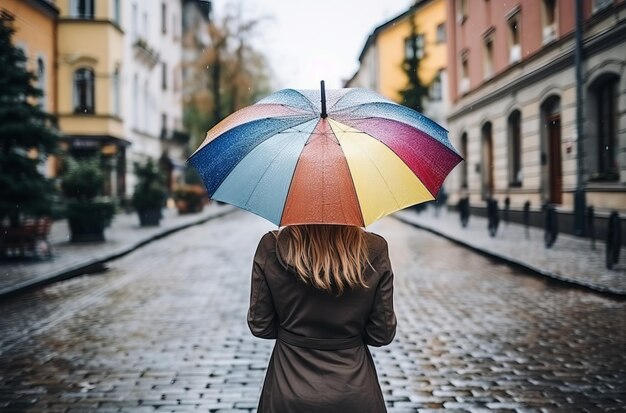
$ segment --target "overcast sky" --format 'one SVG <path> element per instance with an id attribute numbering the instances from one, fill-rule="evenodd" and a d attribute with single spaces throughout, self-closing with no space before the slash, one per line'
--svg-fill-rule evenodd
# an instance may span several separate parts
<path id="1" fill-rule="evenodd" d="M 262 24 L 258 32 L 258 40 L 269 60 L 274 75 L 273 86 L 278 89 L 287 87 L 309 89 L 319 88 L 319 80 L 325 80 L 328 88 L 338 88 L 343 86 L 343 81 L 350 78 L 358 67 L 358 57 L 368 36 L 375 27 L 403 12 L 410 6 L 412 0 L 241 0 L 245 17 L 250 18 L 261 15 L 273 16 Z M 218 14 L 221 1 L 213 3 Z"/>

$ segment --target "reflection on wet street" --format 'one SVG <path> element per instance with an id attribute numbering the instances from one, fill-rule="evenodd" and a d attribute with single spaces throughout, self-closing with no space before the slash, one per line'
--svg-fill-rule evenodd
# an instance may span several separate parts
<path id="1" fill-rule="evenodd" d="M 109 264 L 109 272 L 69 280 L 0 304 L 0 412 L 118 412 L 208 412 L 254 412 L 273 342 L 252 338 L 246 324 L 251 259 L 261 234 L 273 227 L 261 219 L 241 211 L 161 239 Z M 465 412 L 619 411 L 626 403 L 623 390 L 626 386 L 626 304 L 582 291 L 560 287 L 489 260 L 428 233 L 387 218 L 369 228 L 387 238 L 395 273 L 395 300 L 399 323 L 397 339 L 388 347 L 372 350 L 390 412 L 445 411 Z"/>

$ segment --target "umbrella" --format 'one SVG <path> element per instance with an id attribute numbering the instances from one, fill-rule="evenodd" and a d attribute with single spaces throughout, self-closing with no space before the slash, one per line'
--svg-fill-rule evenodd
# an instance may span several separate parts
<path id="1" fill-rule="evenodd" d="M 187 161 L 199 172 L 210 198 L 232 204 L 261 216 L 279 226 L 299 224 L 336 224 L 366 226 L 388 214 L 412 205 L 434 199 L 447 175 L 462 159 L 449 141 L 446 130 L 420 113 L 395 103 L 368 89 L 351 89 L 325 90 L 323 80 L 320 90 L 284 89 L 232 114 L 212 128 L 204 141 Z"/>

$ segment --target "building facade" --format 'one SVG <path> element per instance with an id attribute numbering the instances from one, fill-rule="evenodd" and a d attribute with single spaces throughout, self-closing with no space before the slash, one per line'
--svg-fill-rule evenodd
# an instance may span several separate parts
<path id="1" fill-rule="evenodd" d="M 150 2 L 135 0 L 123 1 L 123 24 L 126 34 L 123 41 L 123 52 L 125 63 L 123 71 L 124 86 L 123 97 L 125 104 L 125 114 L 124 133 L 132 144 L 129 149 L 127 167 L 132 172 L 133 162 L 145 162 L 149 157 L 159 163 L 168 180 L 168 186 L 171 190 L 181 180 L 185 159 L 184 148 L 187 142 L 187 134 L 183 133 L 182 117 L 182 0 L 166 0 Z M 135 185 L 135 176 L 130 172 L 127 177 L 129 195 Z"/>
<path id="2" fill-rule="evenodd" d="M 57 105 L 56 82 L 56 53 L 57 21 L 60 11 L 52 0 L 4 0 L 0 5 L 0 14 L 10 22 L 15 31 L 13 39 L 14 44 L 23 51 L 27 59 L 26 68 L 36 76 L 36 87 L 42 91 L 42 96 L 37 103 L 44 111 L 55 114 Z M 41 172 L 48 176 L 56 176 L 58 169 L 58 163 L 56 158 L 51 156 Z"/>
<path id="3" fill-rule="evenodd" d="M 448 52 L 451 108 L 448 114 L 448 129 L 455 145 L 465 158 L 448 180 L 448 187 L 452 192 L 451 203 L 468 195 L 472 207 L 481 208 L 489 197 L 499 199 L 501 206 L 508 197 L 512 210 L 521 210 L 527 200 L 536 212 L 545 203 L 554 204 L 566 216 L 574 210 L 574 194 L 581 181 L 586 197 L 586 205 L 592 205 L 598 213 L 614 210 L 626 212 L 626 0 L 582 0 L 583 21 L 581 82 L 577 81 L 575 61 L 576 30 L 575 1 L 555 0 L 521 0 L 510 2 L 464 0 L 447 0 L 447 21 L 456 23 L 448 25 Z M 582 84 L 582 118 L 577 118 L 577 84 Z M 578 121 L 582 122 L 582 135 L 577 137 Z M 577 151 L 580 138 L 582 151 Z"/>
<path id="4" fill-rule="evenodd" d="M 424 0 L 418 2 L 403 13 L 377 27 L 368 38 L 359 58 L 360 65 L 358 71 L 347 83 L 346 87 L 363 87 L 375 90 L 393 101 L 402 102 L 400 91 L 408 86 L 408 78 L 403 68 L 403 62 L 411 57 L 415 49 L 419 63 L 418 75 L 422 84 L 428 87 L 429 92 L 423 103 L 424 114 L 445 126 L 448 94 L 447 87 L 446 5 L 444 0 Z"/>
<path id="5" fill-rule="evenodd" d="M 121 24 L 120 0 L 58 0 L 57 5 L 60 11 L 57 41 L 57 115 L 63 136 L 62 149 L 75 159 L 100 155 L 105 175 L 105 195 L 122 198 L 126 193 L 126 152 L 130 143 L 124 130 L 125 115 L 122 105 L 122 72 L 124 68 L 123 46 L 124 34 Z"/>

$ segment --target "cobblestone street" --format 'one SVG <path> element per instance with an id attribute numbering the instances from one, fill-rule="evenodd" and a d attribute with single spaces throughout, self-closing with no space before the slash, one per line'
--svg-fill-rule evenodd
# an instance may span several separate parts
<path id="1" fill-rule="evenodd" d="M 273 342 L 252 337 L 246 325 L 251 259 L 261 234 L 273 227 L 264 220 L 239 211 L 165 237 L 111 263 L 107 272 L 79 277 L 0 303 L 0 412 L 191 412 L 254 413 Z M 395 274 L 395 299 L 399 330 L 392 345 L 372 350 L 390 413 L 419 412 L 622 412 L 626 403 L 626 302 L 612 300 L 589 292 L 559 286 L 492 261 L 440 238 L 388 217 L 369 228 L 387 238 Z"/>

